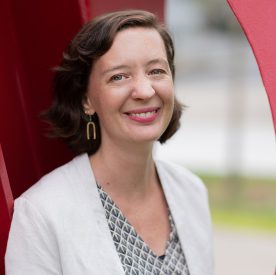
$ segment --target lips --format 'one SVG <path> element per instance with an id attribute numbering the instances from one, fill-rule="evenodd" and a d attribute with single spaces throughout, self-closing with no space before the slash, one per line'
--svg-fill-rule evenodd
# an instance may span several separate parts
<path id="1" fill-rule="evenodd" d="M 151 107 L 147 108 L 132 110 L 124 113 L 128 116 L 128 118 L 137 122 L 144 123 L 148 123 L 154 121 L 158 116 L 158 115 L 160 108 L 158 107 Z"/>

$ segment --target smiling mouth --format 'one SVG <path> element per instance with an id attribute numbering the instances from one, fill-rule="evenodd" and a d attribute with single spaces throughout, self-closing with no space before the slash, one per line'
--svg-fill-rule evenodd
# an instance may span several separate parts
<path id="1" fill-rule="evenodd" d="M 147 118 L 152 116 L 157 113 L 158 109 L 156 109 L 156 110 L 148 112 L 136 113 L 128 113 L 129 116 L 132 116 L 142 118 Z"/>
<path id="2" fill-rule="evenodd" d="M 124 113 L 128 116 L 128 118 L 137 122 L 144 123 L 148 123 L 153 121 L 157 118 L 160 108 L 149 108 L 145 109 L 142 109 L 128 112 Z"/>

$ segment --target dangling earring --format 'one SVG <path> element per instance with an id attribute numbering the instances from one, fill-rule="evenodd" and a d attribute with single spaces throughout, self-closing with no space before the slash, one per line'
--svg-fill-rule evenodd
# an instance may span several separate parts
<path id="1" fill-rule="evenodd" d="M 93 140 L 96 140 L 96 128 L 95 124 L 92 120 L 92 116 L 90 115 L 89 115 L 89 121 L 87 123 L 87 130 L 86 128 L 87 132 L 87 140 L 90 140 L 91 139 L 90 132 L 90 128 L 92 125 L 93 131 L 93 137 L 92 135 Z"/>

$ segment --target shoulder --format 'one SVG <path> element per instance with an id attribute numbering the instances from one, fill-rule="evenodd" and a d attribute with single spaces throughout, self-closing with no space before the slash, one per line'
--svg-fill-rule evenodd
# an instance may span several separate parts
<path id="1" fill-rule="evenodd" d="M 75 158 L 69 162 L 57 168 L 51 172 L 42 177 L 39 181 L 32 186 L 19 197 L 15 202 L 15 210 L 23 205 L 30 205 L 35 208 L 39 211 L 47 211 L 51 210 L 54 212 L 62 205 L 69 204 L 73 202 L 78 194 L 85 188 L 87 179 L 91 180 L 92 176 L 92 170 L 90 169 L 88 156 L 85 154 L 79 156 Z"/>
<path id="2" fill-rule="evenodd" d="M 159 160 L 155 160 L 159 176 L 163 177 L 162 176 L 166 178 L 166 181 L 169 180 L 174 183 L 170 183 L 170 185 L 192 189 L 195 191 L 200 191 L 206 193 L 206 188 L 204 184 L 200 178 L 198 176 L 188 169 L 181 165 L 170 161 L 166 161 L 158 159 Z"/>
<path id="3" fill-rule="evenodd" d="M 86 155 L 80 155 L 69 162 L 57 168 L 49 173 L 45 175 L 36 183 L 32 186 L 25 192 L 20 196 L 29 199 L 33 199 L 36 197 L 40 197 L 41 195 L 45 196 L 49 195 L 53 195 L 53 193 L 57 193 L 65 191 L 70 183 L 76 179 L 81 180 L 82 171 L 79 169 L 84 167 L 81 167 L 86 164 Z"/>

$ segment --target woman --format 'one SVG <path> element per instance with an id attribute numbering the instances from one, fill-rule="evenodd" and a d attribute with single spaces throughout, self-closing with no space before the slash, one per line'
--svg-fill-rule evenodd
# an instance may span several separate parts
<path id="1" fill-rule="evenodd" d="M 75 159 L 47 175 L 16 200 L 14 215 L 9 238 L 6 256 L 6 275 L 28 275 L 61 274 L 65 275 L 118 274 L 169 274 L 212 275 L 212 265 L 211 227 L 206 190 L 200 180 L 182 167 L 153 159 L 152 150 L 155 141 L 164 142 L 176 132 L 181 114 L 181 106 L 175 98 L 173 89 L 174 67 L 174 50 L 172 40 L 164 27 L 159 23 L 154 15 L 145 11 L 132 11 L 128 10 L 103 15 L 86 24 L 72 41 L 64 54 L 62 64 L 57 69 L 54 84 L 54 100 L 51 108 L 43 115 L 52 125 L 53 135 L 63 138 L 71 148 L 79 154 Z"/>

